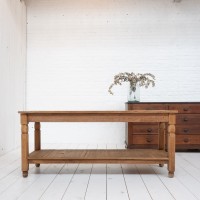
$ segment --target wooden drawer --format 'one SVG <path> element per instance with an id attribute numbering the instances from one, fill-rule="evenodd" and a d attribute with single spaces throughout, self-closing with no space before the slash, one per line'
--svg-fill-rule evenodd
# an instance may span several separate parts
<path id="1" fill-rule="evenodd" d="M 144 145 L 142 146 L 147 147 L 153 145 L 156 147 L 158 144 L 158 135 L 133 135 L 132 138 L 132 145 Z M 187 145 L 200 145 L 200 135 L 195 135 L 183 134 L 185 135 L 180 134 L 178 135 L 176 135 L 176 146 L 179 147 L 181 146 L 179 145 L 183 145 L 184 147 L 184 149 Z M 192 146 L 188 147 L 190 148 Z"/>
<path id="2" fill-rule="evenodd" d="M 168 110 L 168 105 L 166 104 L 128 104 L 128 110 Z"/>
<path id="3" fill-rule="evenodd" d="M 186 125 L 176 125 L 176 134 L 200 134 L 200 125 L 190 125 L 192 126 Z"/>
<path id="4" fill-rule="evenodd" d="M 132 135 L 132 144 L 136 144 L 141 145 L 139 144 L 143 145 L 154 144 L 152 145 L 157 144 L 158 144 L 158 135 L 152 134 L 146 135 L 148 134 L 140 135 L 142 134 L 138 135 L 134 135 L 136 134 Z"/>
<path id="5" fill-rule="evenodd" d="M 200 125 L 200 114 L 177 114 L 176 117 L 176 124 L 179 125 L 194 124 L 198 125 L 199 123 Z"/>
<path id="6" fill-rule="evenodd" d="M 147 124 L 135 124 L 133 123 L 129 126 L 131 126 L 130 129 L 130 133 L 133 134 L 158 134 L 158 125 L 157 123 Z"/>
<path id="7" fill-rule="evenodd" d="M 178 110 L 179 113 L 200 113 L 200 104 L 169 104 L 169 110 Z"/>
<path id="8" fill-rule="evenodd" d="M 176 135 L 176 144 L 178 145 L 183 144 L 187 145 L 186 144 L 190 145 L 188 144 L 200 144 L 200 135 L 192 135 L 187 134 L 183 135 Z"/>

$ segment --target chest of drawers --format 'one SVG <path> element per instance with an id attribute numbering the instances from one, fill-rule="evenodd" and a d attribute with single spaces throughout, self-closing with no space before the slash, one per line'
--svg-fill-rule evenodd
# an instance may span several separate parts
<path id="1" fill-rule="evenodd" d="M 143 103 L 139 102 L 140 103 L 126 103 L 126 109 L 129 110 L 178 110 L 178 114 L 176 116 L 176 149 L 179 150 L 196 149 L 200 149 L 200 102 L 147 102 Z M 157 148 L 158 142 L 158 124 L 154 123 L 147 123 L 143 124 L 139 123 L 135 124 L 131 123 L 127 123 L 126 130 L 126 137 L 125 141 L 128 148 Z"/>

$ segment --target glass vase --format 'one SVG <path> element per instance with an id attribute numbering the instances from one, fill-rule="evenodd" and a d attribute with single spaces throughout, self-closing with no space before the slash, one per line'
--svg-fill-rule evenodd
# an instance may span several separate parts
<path id="1" fill-rule="evenodd" d="M 128 102 L 140 102 L 140 87 L 137 83 L 136 86 L 134 86 L 130 84 L 128 92 Z"/>

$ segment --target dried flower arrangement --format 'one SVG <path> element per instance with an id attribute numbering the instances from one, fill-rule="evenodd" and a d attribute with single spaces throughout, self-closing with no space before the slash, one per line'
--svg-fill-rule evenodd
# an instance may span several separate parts
<path id="1" fill-rule="evenodd" d="M 155 85 L 155 76 L 153 74 L 149 73 L 142 74 L 138 73 L 136 74 L 132 72 L 130 73 L 126 72 L 124 73 L 120 73 L 114 76 L 114 81 L 110 86 L 108 92 L 113 95 L 114 94 L 111 90 L 114 85 L 122 85 L 122 82 L 130 82 L 130 86 L 133 91 L 137 90 L 136 89 L 136 87 L 137 83 L 140 87 L 145 86 L 143 87 L 148 88 L 151 83 L 152 87 L 156 86 Z"/>

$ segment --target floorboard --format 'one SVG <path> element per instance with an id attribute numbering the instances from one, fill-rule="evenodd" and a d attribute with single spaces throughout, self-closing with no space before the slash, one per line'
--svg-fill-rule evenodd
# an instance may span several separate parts
<path id="1" fill-rule="evenodd" d="M 106 181 L 107 183 L 106 176 L 106 164 L 93 164 L 91 174 L 89 182 L 85 196 L 85 200 L 99 200 L 106 199 Z M 101 144 L 96 146 L 97 149 L 106 149 L 106 145 Z"/>
<path id="2" fill-rule="evenodd" d="M 152 199 L 150 194 L 146 186 L 143 181 L 143 180 L 136 167 L 136 165 L 124 164 L 123 163 L 122 168 L 123 172 L 125 181 L 127 188 L 130 199 L 139 200 L 150 200 Z"/>
<path id="3" fill-rule="evenodd" d="M 150 165 L 138 165 L 137 168 L 147 189 L 148 189 L 150 195 L 152 199 L 157 200 L 161 200 L 159 199 L 166 200 L 172 200 L 174 199 L 171 193 L 170 192 L 160 180 L 158 176 L 156 175 L 154 170 L 152 169 Z M 167 176 L 167 170 L 165 170 L 163 174 L 169 179 Z M 158 165 L 157 166 L 158 168 Z"/>
<path id="4" fill-rule="evenodd" d="M 77 169 L 78 165 L 79 164 L 68 164 L 70 165 L 65 165 L 48 187 L 46 189 L 42 195 L 41 194 L 41 198 L 42 200 L 53 199 L 61 199 L 72 178 Z"/>
<path id="5" fill-rule="evenodd" d="M 120 164 L 107 164 L 107 200 L 114 200 L 112 199 L 119 200 L 125 200 L 129 199 L 127 188 L 125 183 L 124 180 L 122 169 Z M 108 144 L 107 147 L 107 149 L 117 149 L 117 145 L 115 144 Z"/>
<path id="6" fill-rule="evenodd" d="M 92 164 L 79 164 L 77 169 L 74 174 L 71 180 L 62 197 L 63 200 L 71 200 L 80 199 L 84 199 L 88 185 L 88 182 L 91 174 L 92 168 Z M 88 149 L 89 147 L 89 145 L 85 144 L 78 146 L 78 149 Z"/>
<path id="7" fill-rule="evenodd" d="M 66 189 L 71 181 L 72 178 L 77 169 L 78 165 L 79 164 L 65 164 L 61 170 L 56 176 L 43 193 L 40 198 L 40 199 L 44 200 L 51 199 L 61 199 L 63 196 L 66 190 Z M 79 148 L 78 147 L 78 145 L 74 145 L 68 144 L 69 145 L 64 144 L 66 145 L 61 145 L 60 148 L 73 149 Z"/>
<path id="8" fill-rule="evenodd" d="M 162 168 L 155 166 L 153 167 L 152 167 L 155 172 L 158 176 L 160 180 L 161 181 L 176 200 L 193 200 L 198 199 L 179 181 L 177 173 L 177 170 L 176 170 L 174 178 L 168 178 L 168 177 L 164 175 L 164 173 L 166 170 L 166 166 Z"/>

